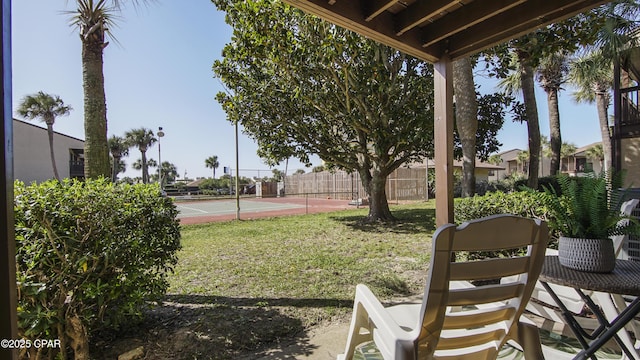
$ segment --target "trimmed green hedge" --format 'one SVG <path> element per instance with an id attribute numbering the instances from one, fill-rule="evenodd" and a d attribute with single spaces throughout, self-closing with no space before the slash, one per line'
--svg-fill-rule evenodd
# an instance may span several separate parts
<path id="1" fill-rule="evenodd" d="M 488 193 L 485 195 L 459 199 L 454 199 L 454 213 L 455 219 L 458 224 L 471 220 L 498 214 L 511 214 L 526 217 L 537 218 L 547 220 L 547 211 L 541 200 L 541 194 L 533 191 L 521 191 L 509 193 L 498 192 Z M 508 257 L 517 255 L 522 253 L 525 249 L 505 249 L 505 250 L 491 253 L 485 252 L 458 254 L 460 257 L 467 260 L 480 259 L 497 256 Z M 553 242 L 548 246 L 553 247 Z"/>
<path id="2" fill-rule="evenodd" d="M 546 210 L 542 203 L 538 194 L 528 191 L 519 191 L 510 193 L 496 192 L 488 193 L 482 196 L 476 196 L 467 198 L 455 199 L 454 204 L 454 214 L 456 222 L 460 223 L 474 219 L 492 215 L 506 213 L 526 217 L 546 219 Z"/>
<path id="3" fill-rule="evenodd" d="M 167 276 L 177 261 L 177 252 L 180 248 L 180 231 L 176 208 L 170 198 L 162 197 L 157 186 L 116 184 L 103 180 L 51 182 L 26 186 L 18 181 L 15 185 L 16 259 L 17 263 L 19 333 L 24 339 L 61 339 L 61 349 L 26 349 L 32 357 L 37 355 L 51 358 L 58 350 L 65 359 L 71 350 L 76 359 L 88 358 L 88 340 L 95 331 L 107 328 L 113 329 L 141 317 L 143 308 L 151 301 L 161 299 L 168 287 Z"/>

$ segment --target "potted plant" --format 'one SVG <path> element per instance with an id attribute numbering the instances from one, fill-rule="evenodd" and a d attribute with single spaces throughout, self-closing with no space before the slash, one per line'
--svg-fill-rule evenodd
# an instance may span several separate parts
<path id="1" fill-rule="evenodd" d="M 559 233 L 558 254 L 561 265 L 574 269 L 590 272 L 610 272 L 614 269 L 616 256 L 611 236 L 635 234 L 640 230 L 636 220 L 619 212 L 624 199 L 625 190 L 622 190 L 622 174 L 604 173 L 598 176 L 592 174 L 584 177 L 572 178 L 565 176 L 557 177 L 562 194 L 558 194 L 553 188 L 546 188 L 542 196 L 544 205 L 547 206 L 549 227 Z"/>

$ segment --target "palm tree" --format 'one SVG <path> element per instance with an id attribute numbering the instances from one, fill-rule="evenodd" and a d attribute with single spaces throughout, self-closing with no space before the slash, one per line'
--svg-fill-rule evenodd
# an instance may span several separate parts
<path id="1" fill-rule="evenodd" d="M 56 95 L 50 95 L 40 91 L 38 93 L 25 96 L 22 100 L 18 107 L 17 112 L 20 116 L 31 120 L 40 118 L 47 126 L 50 153 L 54 177 L 58 180 L 60 180 L 55 160 L 53 141 L 54 132 L 53 127 L 56 117 L 68 115 L 72 109 L 70 105 L 65 105 L 62 99 Z"/>
<path id="2" fill-rule="evenodd" d="M 219 167 L 218 156 L 214 155 L 206 159 L 205 160 L 205 164 L 207 168 L 209 168 L 213 169 L 213 177 L 215 180 L 215 174 L 216 168 L 218 168 Z"/>
<path id="3" fill-rule="evenodd" d="M 117 175 L 126 171 L 126 167 L 127 165 L 125 161 L 123 160 L 122 159 L 117 162 L 114 162 L 113 156 L 111 159 L 111 165 L 112 169 L 115 165 L 114 173 L 116 174 L 116 178 L 117 180 Z"/>
<path id="4" fill-rule="evenodd" d="M 109 148 L 113 159 L 113 169 L 112 180 L 113 182 L 117 181 L 117 174 L 121 172 L 119 165 L 121 161 L 122 157 L 129 155 L 129 149 L 131 145 L 127 142 L 125 138 L 119 137 L 114 135 L 108 139 Z"/>
<path id="5" fill-rule="evenodd" d="M 531 58 L 525 47 L 517 48 L 512 55 L 512 64 L 518 69 L 513 72 L 506 78 L 500 81 L 499 86 L 503 88 L 508 94 L 512 95 L 521 90 L 525 108 L 525 118 L 527 124 L 529 153 L 528 170 L 528 180 L 527 185 L 531 188 L 537 188 L 538 184 L 539 163 L 541 144 L 539 122 L 535 92 L 535 81 L 534 76 L 535 70 L 531 63 Z"/>
<path id="6" fill-rule="evenodd" d="M 126 171 L 126 167 L 127 165 L 125 161 L 121 159 L 117 164 L 116 175 L 120 173 L 122 173 Z"/>
<path id="7" fill-rule="evenodd" d="M 550 175 L 556 175 L 560 168 L 560 154 L 562 142 L 560 127 L 560 116 L 558 102 L 558 94 L 561 89 L 563 84 L 567 81 L 566 76 L 569 70 L 567 56 L 564 51 L 560 51 L 546 55 L 541 62 L 538 68 L 538 74 L 537 79 L 541 86 L 547 94 L 547 99 L 549 115 L 550 137 L 549 141 L 550 155 Z"/>
<path id="8" fill-rule="evenodd" d="M 517 155 L 516 160 L 518 164 L 521 164 L 521 170 L 523 174 L 526 174 L 525 165 L 529 160 L 530 158 L 530 152 L 528 151 L 522 151 Z"/>
<path id="9" fill-rule="evenodd" d="M 463 157 L 463 168 L 462 193 L 463 197 L 469 197 L 475 195 L 475 183 L 476 136 L 478 125 L 478 109 L 473 72 L 472 58 L 466 57 L 453 62 L 453 83 L 456 102 L 455 110 L 456 112 L 456 128 L 460 137 Z"/>
<path id="10" fill-rule="evenodd" d="M 595 103 L 597 108 L 599 122 L 603 146 L 604 162 L 604 169 L 608 168 L 611 161 L 612 147 L 611 135 L 609 130 L 608 107 L 611 100 L 611 95 L 610 90 L 613 84 L 613 69 L 611 60 L 606 58 L 601 52 L 593 52 L 589 54 L 575 59 L 571 64 L 569 76 L 571 82 L 577 87 L 577 91 L 573 93 L 574 99 L 579 102 Z"/>
<path id="11" fill-rule="evenodd" d="M 125 133 L 125 137 L 130 144 L 137 147 L 141 153 L 141 161 L 142 179 L 145 184 L 149 182 L 149 178 L 148 169 L 149 164 L 147 164 L 146 152 L 157 140 L 152 130 L 145 128 L 140 128 L 131 130 Z"/>
<path id="12" fill-rule="evenodd" d="M 563 143 L 561 149 L 561 155 L 563 158 L 566 157 L 573 155 L 576 151 L 577 150 L 577 146 L 575 144 L 571 143 Z"/>
<path id="13" fill-rule="evenodd" d="M 130 2 L 135 5 L 146 3 L 146 0 L 76 0 L 77 7 L 75 11 L 66 12 L 71 15 L 70 24 L 78 29 L 82 45 L 83 88 L 84 92 L 85 164 L 85 178 L 109 177 L 110 167 L 109 150 L 107 136 L 107 125 L 106 102 L 104 86 L 103 61 L 103 52 L 109 41 L 104 41 L 107 36 L 113 38 L 110 29 L 114 28 L 117 17 L 121 10 L 124 3 Z"/>
<path id="14" fill-rule="evenodd" d="M 132 168 L 136 170 L 140 170 L 143 168 L 142 161 L 139 157 L 138 159 L 131 164 Z M 155 159 L 151 158 L 149 158 L 146 163 L 148 168 L 151 167 L 157 167 L 157 163 Z"/>
<path id="15" fill-rule="evenodd" d="M 142 161 L 139 157 L 138 159 L 131 164 L 131 167 L 136 170 L 140 170 L 144 169 Z M 146 167 L 148 172 L 148 168 L 153 167 L 157 167 L 157 163 L 154 158 L 153 160 L 152 158 L 146 160 Z M 143 181 L 144 183 L 144 178 L 138 178 L 138 179 Z M 150 179 L 147 179 L 148 183 Z M 156 178 L 157 180 L 157 174 L 156 176 L 155 180 Z"/>
<path id="16" fill-rule="evenodd" d="M 488 158 L 487 162 L 494 165 L 500 165 L 503 161 L 503 160 L 500 155 L 496 154 L 494 154 Z"/>
<path id="17" fill-rule="evenodd" d="M 571 63 L 569 76 L 571 81 L 578 89 L 574 94 L 575 101 L 596 103 L 602 139 L 604 162 L 604 171 L 612 163 L 612 148 L 611 135 L 609 129 L 608 107 L 611 99 L 611 91 L 613 84 L 613 63 L 621 57 L 625 50 L 638 46 L 640 40 L 637 35 L 637 19 L 640 12 L 640 3 L 632 0 L 616 0 L 597 9 L 604 15 L 605 21 L 598 29 L 596 42 Z"/>
<path id="18" fill-rule="evenodd" d="M 167 161 L 163 161 L 161 167 L 162 178 L 163 184 L 166 183 L 170 183 L 175 182 L 176 178 L 178 178 L 179 174 L 176 166 L 173 164 Z"/>

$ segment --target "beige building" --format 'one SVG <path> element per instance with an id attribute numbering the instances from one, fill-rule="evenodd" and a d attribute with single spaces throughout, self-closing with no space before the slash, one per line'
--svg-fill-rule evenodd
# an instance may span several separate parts
<path id="1" fill-rule="evenodd" d="M 589 149 L 597 145 L 601 144 L 601 141 L 578 148 L 575 152 L 568 156 L 561 159 L 560 172 L 574 176 L 580 176 L 590 172 L 600 173 L 604 164 L 596 159 L 593 159 L 587 156 Z M 513 149 L 496 154 L 502 159 L 500 166 L 506 170 L 497 172 L 497 176 L 491 177 L 490 180 L 498 180 L 503 179 L 514 173 L 520 173 L 527 177 L 528 167 L 528 161 L 518 161 L 518 155 L 524 150 L 518 149 Z M 549 176 L 551 166 L 550 159 L 541 155 L 539 170 L 539 177 Z"/>
<path id="2" fill-rule="evenodd" d="M 476 181 L 489 181 L 493 179 L 498 176 L 506 170 L 504 166 L 490 164 L 482 161 L 476 158 L 475 167 L 475 175 Z M 462 160 L 454 160 L 453 165 L 454 171 L 462 172 L 463 164 Z M 429 158 L 428 163 L 429 168 L 434 169 L 435 167 L 435 161 Z M 417 163 L 410 166 L 413 168 L 423 168 L 424 164 Z"/>
<path id="3" fill-rule="evenodd" d="M 633 48 L 615 65 L 614 82 L 614 121 L 612 141 L 613 149 L 613 157 L 612 162 L 614 168 L 626 171 L 625 182 L 626 187 L 640 188 L 640 72 L 640 48 Z"/>
<path id="4" fill-rule="evenodd" d="M 25 121 L 13 119 L 14 178 L 26 183 L 39 182 L 54 178 L 53 170 L 50 153 L 47 129 Z M 56 164 L 60 178 L 82 178 L 84 174 L 84 164 L 83 155 L 84 141 L 55 131 L 53 143 Z"/>
<path id="5" fill-rule="evenodd" d="M 620 139 L 621 147 L 620 155 L 621 169 L 626 170 L 625 183 L 625 187 L 640 188 L 640 137 L 635 137 L 629 138 Z"/>
<path id="6" fill-rule="evenodd" d="M 594 173 L 598 174 L 602 171 L 604 159 L 600 160 L 589 157 L 587 152 L 592 148 L 603 143 L 601 142 L 597 142 L 579 148 L 571 155 L 561 159 L 561 172 L 573 176 L 580 176 L 586 173 L 594 172 Z"/>
<path id="7" fill-rule="evenodd" d="M 501 157 L 502 162 L 498 165 L 505 169 L 503 171 L 496 172 L 496 176 L 491 177 L 490 180 L 501 180 L 515 173 L 519 173 L 526 176 L 528 173 L 528 168 L 529 164 L 528 160 L 522 161 L 518 161 L 518 156 L 523 150 L 516 148 L 496 154 Z M 539 173 L 539 177 L 550 175 L 550 169 L 551 167 L 549 158 L 542 156 L 540 158 Z"/>

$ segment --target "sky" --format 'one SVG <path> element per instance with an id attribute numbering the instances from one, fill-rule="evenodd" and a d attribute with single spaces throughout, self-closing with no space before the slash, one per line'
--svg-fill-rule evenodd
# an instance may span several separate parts
<path id="1" fill-rule="evenodd" d="M 161 140 L 161 158 L 176 165 L 181 178 L 211 177 L 213 171 L 205 167 L 205 158 L 217 154 L 220 164 L 215 176 L 221 176 L 224 166 L 235 168 L 235 131 L 215 98 L 216 93 L 225 90 L 211 69 L 214 60 L 221 59 L 222 48 L 230 41 L 232 29 L 224 22 L 224 15 L 208 0 L 160 0 L 145 7 L 124 7 L 116 28 L 110 29 L 118 41 L 111 41 L 104 51 L 104 68 L 108 126 L 108 135 L 123 136 L 126 131 L 144 126 L 155 131 L 161 126 L 165 135 Z M 69 116 L 57 118 L 53 130 L 84 140 L 81 43 L 76 29 L 69 26 L 69 15 L 63 12 L 73 10 L 74 0 L 12 0 L 13 109 L 24 96 L 41 91 L 59 96 L 74 109 Z M 601 140 L 595 105 L 574 103 L 570 88 L 560 94 L 560 109 L 563 140 L 581 146 Z M 240 176 L 270 176 L 271 170 L 256 154 L 256 143 L 240 132 L 239 141 Z M 498 135 L 503 150 L 527 148 L 526 125 L 507 121 Z M 537 94 L 541 132 L 548 137 L 549 131 L 545 93 L 538 87 Z M 476 77 L 482 92 L 493 92 L 496 86 L 488 79 Z M 138 149 L 131 149 L 129 157 L 124 159 L 128 166 L 140 157 Z M 288 174 L 305 166 L 293 158 L 288 164 Z M 158 160 L 158 146 L 152 146 L 146 156 Z M 124 176 L 140 176 L 140 172 L 129 167 Z M 313 156 L 313 165 L 320 165 L 320 159 Z M 276 168 L 285 171 L 284 162 Z"/>

